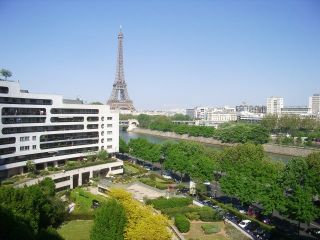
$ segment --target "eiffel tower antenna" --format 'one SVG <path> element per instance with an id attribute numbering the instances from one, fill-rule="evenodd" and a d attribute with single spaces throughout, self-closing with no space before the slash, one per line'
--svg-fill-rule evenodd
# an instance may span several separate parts
<path id="1" fill-rule="evenodd" d="M 110 97 L 107 103 L 110 107 L 111 110 L 128 111 L 135 111 L 135 109 L 132 102 L 129 97 L 127 89 L 127 85 L 125 81 L 124 73 L 123 56 L 123 38 L 122 27 L 120 24 L 120 30 L 118 36 L 118 50 L 117 63 L 115 80 L 113 85 L 113 89 Z"/>

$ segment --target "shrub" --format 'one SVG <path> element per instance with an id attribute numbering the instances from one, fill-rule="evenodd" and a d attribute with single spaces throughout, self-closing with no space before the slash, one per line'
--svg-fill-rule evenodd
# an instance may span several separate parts
<path id="1" fill-rule="evenodd" d="M 218 233 L 220 230 L 219 226 L 215 224 L 202 224 L 201 227 L 203 230 L 205 234 L 207 234 Z"/>
<path id="2" fill-rule="evenodd" d="M 200 219 L 200 216 L 198 212 L 188 212 L 185 214 L 188 219 L 192 221 L 192 220 L 196 220 L 196 221 Z"/>
<path id="3" fill-rule="evenodd" d="M 175 207 L 177 208 L 172 208 L 162 209 L 161 212 L 166 215 L 170 217 L 173 217 L 178 214 L 185 214 L 193 212 L 197 212 L 199 211 L 199 207 Z"/>
<path id="4" fill-rule="evenodd" d="M 187 219 L 185 215 L 179 214 L 175 216 L 175 221 L 174 223 L 176 227 L 177 227 L 180 232 L 185 233 L 189 231 L 190 229 L 190 223 L 188 219 Z"/>
<path id="5" fill-rule="evenodd" d="M 191 204 L 192 204 L 192 198 L 188 198 L 180 197 L 182 198 L 175 197 L 167 199 L 162 197 L 160 197 L 160 198 L 152 200 L 148 200 L 147 203 L 147 204 L 151 205 L 152 204 L 156 209 L 160 210 L 168 208 L 181 207 L 185 207 Z"/>
<path id="6" fill-rule="evenodd" d="M 219 215 L 217 211 L 213 210 L 212 208 L 206 207 L 202 207 L 199 212 L 200 218 L 202 221 L 209 222 L 220 220 L 221 220 L 221 216 Z"/>

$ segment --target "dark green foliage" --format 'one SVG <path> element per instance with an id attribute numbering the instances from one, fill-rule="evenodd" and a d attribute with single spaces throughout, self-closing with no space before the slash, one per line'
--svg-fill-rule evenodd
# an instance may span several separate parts
<path id="1" fill-rule="evenodd" d="M 123 138 L 121 136 L 119 139 L 119 152 L 122 153 L 127 153 L 129 152 L 129 148 L 127 144 Z"/>
<path id="2" fill-rule="evenodd" d="M 57 229 L 55 229 L 51 227 L 49 227 L 49 228 L 45 230 L 46 229 L 41 229 L 39 233 L 36 238 L 36 240 L 63 240 L 65 239 L 61 236 L 59 234 L 56 230 Z"/>
<path id="3" fill-rule="evenodd" d="M 162 197 L 152 200 L 148 200 L 146 204 L 153 205 L 153 207 L 159 210 L 165 209 L 168 208 L 184 207 L 189 205 L 192 204 L 192 198 L 187 198 L 181 197 L 183 198 L 178 198 L 176 197 L 167 199 Z"/>
<path id="4" fill-rule="evenodd" d="M 162 213 L 170 217 L 173 217 L 178 214 L 184 214 L 193 213 L 197 213 L 197 215 L 200 208 L 201 207 L 197 207 L 192 206 L 188 207 L 178 207 L 162 209 L 161 212 Z"/>
<path id="5" fill-rule="evenodd" d="M 210 222 L 217 221 L 222 219 L 220 215 L 219 216 L 218 212 L 209 207 L 202 207 L 199 211 L 200 219 L 205 222 Z"/>
<path id="6" fill-rule="evenodd" d="M 21 219 L 31 230 L 36 235 L 40 229 L 45 229 L 49 226 L 57 227 L 59 225 L 64 221 L 66 212 L 65 210 L 65 206 L 60 199 L 55 197 L 53 191 L 52 193 L 52 188 L 54 188 L 53 181 L 47 178 L 44 182 L 33 186 L 21 188 L 4 187 L 0 187 L 0 206 L 14 213 L 14 217 Z"/>
<path id="7" fill-rule="evenodd" d="M 181 233 L 185 233 L 189 231 L 190 229 L 190 223 L 188 219 L 187 219 L 185 215 L 179 214 L 175 216 L 175 221 L 174 223 L 175 225 Z"/>
<path id="8" fill-rule="evenodd" d="M 30 240 L 34 239 L 34 234 L 32 230 L 27 223 L 25 223 L 24 219 L 20 217 L 13 214 L 11 210 L 6 209 L 0 205 L 0 239 L 3 240 L 18 240 L 22 239 L 26 240 Z"/>
<path id="9" fill-rule="evenodd" d="M 5 79 L 6 81 L 7 79 L 7 78 L 12 76 L 12 75 L 11 71 L 10 71 L 6 69 L 1 69 L 0 71 L 0 75 L 2 75 Z"/>
<path id="10" fill-rule="evenodd" d="M 126 222 L 126 218 L 125 211 L 122 205 L 118 201 L 114 199 L 110 199 L 106 204 L 102 205 L 95 215 L 94 224 L 91 231 L 90 238 L 92 240 L 120 240 L 124 239 L 124 230 Z"/>

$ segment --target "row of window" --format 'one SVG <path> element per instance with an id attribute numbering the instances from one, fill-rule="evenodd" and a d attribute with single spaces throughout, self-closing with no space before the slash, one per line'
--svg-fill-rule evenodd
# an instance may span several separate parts
<path id="1" fill-rule="evenodd" d="M 75 109 L 59 108 L 53 108 L 50 110 L 51 114 L 97 114 L 99 113 L 99 109 Z"/>
<path id="2" fill-rule="evenodd" d="M 72 141 L 56 142 L 46 143 L 40 144 L 40 148 L 43 149 L 48 149 L 64 147 L 74 146 L 85 145 L 97 144 L 98 143 L 98 139 L 87 139 L 85 140 L 78 140 Z"/>
<path id="3" fill-rule="evenodd" d="M 30 146 L 20 146 L 20 151 L 26 151 L 30 150 Z M 35 150 L 37 149 L 37 146 L 36 145 L 32 145 L 32 149 Z"/>
<path id="4" fill-rule="evenodd" d="M 12 153 L 16 152 L 16 148 L 14 147 L 10 147 L 8 148 L 4 148 L 0 149 L 0 155 L 12 154 Z"/>
<path id="5" fill-rule="evenodd" d="M 7 104 L 18 104 L 35 105 L 52 105 L 52 100 L 48 99 L 39 99 L 23 98 L 5 97 L 0 97 L 0 103 Z"/>
<path id="6" fill-rule="evenodd" d="M 0 138 L 0 145 L 12 144 L 16 142 L 16 138 L 15 137 L 11 137 L 9 138 Z"/>
<path id="7" fill-rule="evenodd" d="M 98 138 L 99 136 L 99 132 L 80 132 L 78 133 L 71 133 L 61 134 L 57 134 L 41 135 L 40 140 L 40 142 L 47 142 L 51 141 L 68 140 L 78 139 L 89 138 Z"/>
<path id="8" fill-rule="evenodd" d="M 21 108 L 9 107 L 5 107 L 3 108 L 2 109 L 2 115 L 36 115 L 46 115 L 46 109 L 44 108 Z"/>
<path id="9" fill-rule="evenodd" d="M 0 93 L 8 93 L 9 92 L 9 88 L 8 87 L 0 86 Z"/>
<path id="10" fill-rule="evenodd" d="M 16 118 L 2 118 L 2 123 L 5 124 L 15 124 L 32 123 L 44 123 L 46 118 L 44 117 L 18 117 Z"/>
<path id="11" fill-rule="evenodd" d="M 12 134 L 21 133 L 36 132 L 55 131 L 77 130 L 82 130 L 84 129 L 84 125 L 58 125 L 56 126 L 42 126 L 24 127 L 15 127 L 3 128 L 2 130 L 2 134 Z"/>
<path id="12" fill-rule="evenodd" d="M 20 137 L 20 142 L 29 141 L 30 139 L 30 137 L 28 136 L 22 136 L 24 137 Z M 32 141 L 35 141 L 36 140 L 36 136 L 32 136 Z"/>
<path id="13" fill-rule="evenodd" d="M 46 152 L 42 153 L 30 154 L 19 156 L 4 158 L 0 158 L 0 165 L 2 165 L 19 162 L 25 161 L 38 159 L 52 157 L 57 156 L 61 156 L 79 153 L 82 153 L 94 151 L 98 151 L 99 149 L 98 145 L 93 147 L 87 147 L 83 148 L 71 149 L 62 150 Z M 0 152 L 1 154 L 1 149 Z"/>

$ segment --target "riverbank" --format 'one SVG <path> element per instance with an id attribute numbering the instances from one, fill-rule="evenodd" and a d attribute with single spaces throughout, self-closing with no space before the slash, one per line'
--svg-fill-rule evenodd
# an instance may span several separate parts
<path id="1" fill-rule="evenodd" d="M 138 128 L 136 128 L 131 131 L 135 133 L 136 133 L 162 137 L 167 138 L 182 140 L 193 141 L 212 145 L 229 147 L 237 145 L 236 144 L 224 143 L 218 140 L 210 138 L 189 136 L 185 134 L 184 135 L 180 135 L 172 132 L 163 132 L 154 130 Z M 291 156 L 306 156 L 311 153 L 319 150 L 312 149 L 308 149 L 300 147 L 283 146 L 271 144 L 263 144 L 263 147 L 266 152 L 276 154 Z"/>

